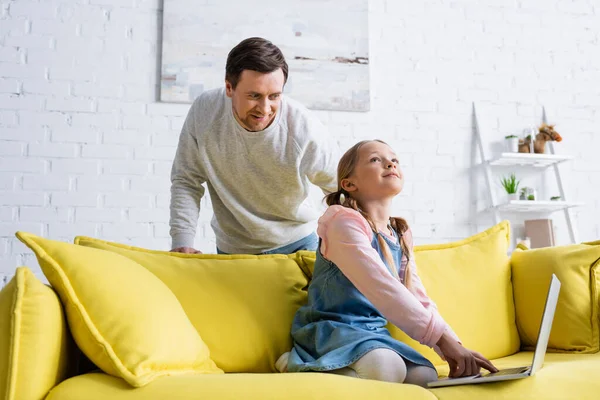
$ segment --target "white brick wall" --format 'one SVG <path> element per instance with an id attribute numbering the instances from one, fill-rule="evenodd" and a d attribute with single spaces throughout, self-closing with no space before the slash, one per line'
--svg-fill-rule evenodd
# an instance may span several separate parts
<path id="1" fill-rule="evenodd" d="M 479 160 L 471 127 L 471 102 L 476 102 L 489 150 L 506 134 L 519 132 L 534 121 L 534 105 L 545 105 L 550 119 L 565 139 L 557 151 L 575 156 L 576 160 L 561 167 L 572 199 L 586 203 L 574 212 L 581 240 L 600 239 L 600 137 L 598 133 L 600 96 L 600 6 L 593 0 L 484 1 L 477 3 L 463 0 L 419 1 L 371 0 L 369 13 L 372 109 L 369 113 L 316 112 L 345 148 L 362 138 L 379 137 L 389 142 L 400 154 L 408 179 L 404 193 L 394 201 L 396 212 L 410 220 L 419 243 L 441 242 L 464 237 L 492 224 L 489 215 L 481 213 L 487 199 L 481 170 L 473 167 Z M 0 276 L 9 276 L 19 264 L 39 268 L 32 254 L 14 238 L 14 231 L 25 230 L 54 239 L 71 241 L 75 235 L 88 235 L 150 248 L 168 249 L 169 174 L 179 132 L 189 105 L 157 103 L 157 57 L 161 0 L 0 0 Z M 214 238 L 210 226 L 210 199 L 204 198 L 196 244 L 204 252 L 214 252 Z M 567 240 L 562 213 L 554 214 L 560 242 Z M 549 176 L 538 185 L 556 191 Z"/>

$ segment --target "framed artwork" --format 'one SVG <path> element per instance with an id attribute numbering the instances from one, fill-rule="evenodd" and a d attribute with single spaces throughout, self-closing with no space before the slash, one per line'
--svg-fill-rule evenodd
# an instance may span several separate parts
<path id="1" fill-rule="evenodd" d="M 289 66 L 289 77 L 284 92 L 309 108 L 323 110 L 368 111 L 370 107 L 368 35 L 368 0 L 266 0 L 256 3 L 226 0 L 164 0 L 161 78 L 161 102 L 191 103 L 203 91 L 224 86 L 226 57 L 232 48 L 246 38 L 258 36 L 271 41 L 281 49 Z"/>

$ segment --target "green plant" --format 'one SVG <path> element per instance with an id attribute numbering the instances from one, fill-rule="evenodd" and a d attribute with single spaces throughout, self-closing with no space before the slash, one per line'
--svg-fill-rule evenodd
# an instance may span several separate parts
<path id="1" fill-rule="evenodd" d="M 517 193 L 517 191 L 520 181 L 517 181 L 516 177 L 514 173 L 513 173 L 508 177 L 504 177 L 501 179 L 501 183 L 503 187 L 508 194 L 513 194 Z"/>
<path id="2" fill-rule="evenodd" d="M 532 194 L 530 194 L 527 199 L 530 200 L 535 200 L 535 196 Z"/>
<path id="3" fill-rule="evenodd" d="M 505 136 L 505 139 L 518 138 L 518 136 L 514 135 L 509 135 Z"/>
<path id="4" fill-rule="evenodd" d="M 561 199 L 561 196 L 552 196 L 550 199 L 550 200 L 555 201 L 557 201 Z"/>

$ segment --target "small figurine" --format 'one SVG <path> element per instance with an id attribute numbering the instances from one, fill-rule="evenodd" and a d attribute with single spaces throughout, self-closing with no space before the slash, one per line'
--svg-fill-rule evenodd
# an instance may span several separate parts
<path id="1" fill-rule="evenodd" d="M 539 133 L 535 137 L 533 144 L 534 153 L 538 153 L 541 154 L 545 153 L 545 145 L 547 141 L 554 141 L 559 142 L 563 140 L 560 134 L 554 130 L 554 125 L 550 125 L 543 123 L 539 128 Z M 531 141 L 531 134 L 524 139 L 519 140 L 519 153 L 530 153 Z"/>

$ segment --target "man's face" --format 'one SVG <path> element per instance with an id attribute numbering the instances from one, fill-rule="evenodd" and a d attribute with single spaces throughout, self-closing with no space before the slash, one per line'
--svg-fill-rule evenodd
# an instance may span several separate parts
<path id="1" fill-rule="evenodd" d="M 232 99 L 233 111 L 236 119 L 244 129 L 254 132 L 266 129 L 273 121 L 279 108 L 284 84 L 284 75 L 282 69 L 278 69 L 270 73 L 262 73 L 250 70 L 244 70 L 241 74 L 235 90 L 230 83 L 226 80 L 226 95 Z"/>

